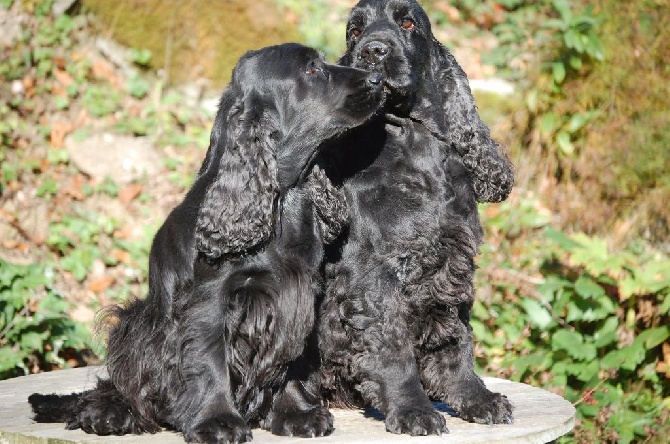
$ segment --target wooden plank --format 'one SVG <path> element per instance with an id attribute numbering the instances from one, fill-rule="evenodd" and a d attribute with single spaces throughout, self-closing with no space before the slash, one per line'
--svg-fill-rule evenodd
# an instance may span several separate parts
<path id="1" fill-rule="evenodd" d="M 514 413 L 515 423 L 510 425 L 481 425 L 461 421 L 445 404 L 436 404 L 436 408 L 445 416 L 450 433 L 442 436 L 414 437 L 392 434 L 385 431 L 382 416 L 371 411 L 333 409 L 335 429 L 331 436 L 315 439 L 315 443 L 369 444 L 396 443 L 430 444 L 437 443 L 468 443 L 533 444 L 550 442 L 569 432 L 574 426 L 575 408 L 562 397 L 544 390 L 527 385 L 494 378 L 483 378 L 490 390 L 506 394 L 515 407 Z M 27 398 L 32 393 L 59 393 L 64 394 L 81 391 L 94 386 L 97 378 L 106 376 L 103 367 L 87 367 L 20 377 L 0 382 L 0 444 L 121 443 L 162 444 L 183 443 L 183 437 L 178 433 L 166 431 L 154 435 L 101 437 L 96 435 L 89 435 L 79 430 L 67 432 L 62 424 L 37 424 L 32 420 Z M 260 444 L 304 444 L 311 442 L 302 438 L 279 437 L 256 428 L 253 432 L 253 442 Z"/>

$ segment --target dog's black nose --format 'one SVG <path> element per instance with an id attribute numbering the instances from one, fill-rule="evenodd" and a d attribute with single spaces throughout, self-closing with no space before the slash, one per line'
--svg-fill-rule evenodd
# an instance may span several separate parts
<path id="1" fill-rule="evenodd" d="M 374 65 L 378 64 L 388 55 L 389 51 L 389 47 L 385 44 L 381 42 L 377 41 L 373 41 L 364 45 L 361 50 L 359 57 L 366 60 L 369 63 Z"/>
<path id="2" fill-rule="evenodd" d="M 373 72 L 368 75 L 367 80 L 370 83 L 374 85 L 378 85 L 382 82 L 383 78 L 383 77 L 382 73 L 377 72 Z"/>

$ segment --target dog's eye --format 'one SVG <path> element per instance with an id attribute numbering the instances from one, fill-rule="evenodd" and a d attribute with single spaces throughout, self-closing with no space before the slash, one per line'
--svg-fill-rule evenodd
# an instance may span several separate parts
<path id="1" fill-rule="evenodd" d="M 320 69 L 314 61 L 310 61 L 307 66 L 305 72 L 308 74 L 315 74 L 320 71 Z"/>
<path id="2" fill-rule="evenodd" d="M 415 23 L 412 19 L 405 17 L 400 21 L 400 25 L 403 29 L 408 30 L 414 29 Z"/>
<path id="3" fill-rule="evenodd" d="M 354 39 L 359 38 L 362 32 L 359 28 L 353 28 L 350 30 L 350 34 Z"/>

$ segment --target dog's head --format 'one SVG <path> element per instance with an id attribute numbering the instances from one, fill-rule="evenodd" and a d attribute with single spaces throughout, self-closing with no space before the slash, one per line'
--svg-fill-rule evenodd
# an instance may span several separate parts
<path id="1" fill-rule="evenodd" d="M 342 65 L 360 68 L 383 74 L 386 97 L 385 112 L 419 121 L 436 137 L 463 157 L 465 164 L 473 175 L 477 201 L 494 201 L 504 200 L 511 190 L 514 180 L 512 167 L 502 147 L 491 138 L 489 129 L 479 117 L 466 75 L 453 56 L 433 35 L 430 22 L 425 12 L 416 0 L 361 0 L 352 10 L 347 27 L 347 50 L 339 61 Z"/>
<path id="2" fill-rule="evenodd" d="M 277 202 L 282 193 L 305 180 L 321 147 L 328 141 L 365 122 L 377 112 L 382 102 L 382 75 L 362 70 L 327 64 L 315 50 L 298 44 L 286 44 L 249 52 L 242 57 L 233 71 L 232 82 L 224 93 L 212 133 L 209 152 L 201 173 L 213 170 L 211 163 L 218 163 L 218 169 L 200 207 L 196 227 L 197 248 L 211 259 L 252 249 L 270 238 L 274 228 Z"/>
<path id="3" fill-rule="evenodd" d="M 413 107 L 417 93 L 423 86 L 426 76 L 431 77 L 431 56 L 434 39 L 429 20 L 425 12 L 415 0 L 362 0 L 352 10 L 347 26 L 347 50 L 341 59 L 340 64 L 383 73 L 389 108 L 407 112 Z"/>

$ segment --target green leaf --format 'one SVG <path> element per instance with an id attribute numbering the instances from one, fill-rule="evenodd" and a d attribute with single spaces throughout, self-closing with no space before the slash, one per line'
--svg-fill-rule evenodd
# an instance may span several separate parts
<path id="1" fill-rule="evenodd" d="M 552 112 L 548 112 L 541 117 L 540 122 L 540 129 L 541 133 L 547 137 L 554 133 L 556 129 L 560 126 L 561 122 L 556 114 Z"/>
<path id="2" fill-rule="evenodd" d="M 596 348 L 591 344 L 585 343 L 583 337 L 577 332 L 566 330 L 558 330 L 552 337 L 551 342 L 553 350 L 564 350 L 572 357 L 577 360 L 591 360 L 596 358 Z"/>
<path id="3" fill-rule="evenodd" d="M 667 294 L 662 295 L 663 301 L 660 307 L 659 308 L 659 312 L 662 314 L 670 314 L 670 294 L 665 293 Z"/>
<path id="4" fill-rule="evenodd" d="M 546 238 L 552 241 L 557 244 L 566 251 L 570 251 L 581 247 L 582 244 L 568 237 L 565 233 L 551 228 L 547 228 L 544 233 Z"/>
<path id="5" fill-rule="evenodd" d="M 578 113 L 572 116 L 569 121 L 568 126 L 568 132 L 572 134 L 578 131 L 586 125 L 590 121 L 594 114 L 590 112 L 588 113 Z"/>
<path id="6" fill-rule="evenodd" d="M 616 312 L 616 306 L 609 297 L 604 297 L 597 300 L 571 300 L 568 304 L 568 313 L 566 317 L 566 322 L 581 321 L 591 322 L 606 318 L 607 316 Z"/>
<path id="7" fill-rule="evenodd" d="M 578 70 L 582 68 L 583 64 L 582 60 L 580 57 L 576 56 L 571 56 L 569 59 L 569 63 L 571 68 Z"/>
<path id="8" fill-rule="evenodd" d="M 602 325 L 594 334 L 594 345 L 598 348 L 600 348 L 613 343 L 617 341 L 616 330 L 619 325 L 618 319 L 615 317 L 609 317 Z"/>
<path id="9" fill-rule="evenodd" d="M 38 188 L 36 192 L 37 196 L 40 197 L 48 196 L 56 194 L 58 189 L 58 184 L 53 178 L 47 177 Z"/>
<path id="10" fill-rule="evenodd" d="M 632 276 L 622 279 L 620 283 L 620 290 L 623 296 L 628 297 L 635 295 L 641 295 L 658 293 L 667 288 L 670 288 L 670 260 L 661 259 L 663 260 L 651 261 L 647 262 L 644 267 L 636 267 Z"/>
<path id="11" fill-rule="evenodd" d="M 582 363 L 573 363 L 566 368 L 569 373 L 574 376 L 581 381 L 587 382 L 594 378 L 598 373 L 600 369 L 600 364 L 598 360 L 593 360 Z"/>
<path id="12" fill-rule="evenodd" d="M 20 345 L 22 349 L 27 350 L 34 351 L 43 352 L 44 341 L 48 336 L 48 332 L 41 333 L 33 332 L 27 332 L 22 334 L 20 340 Z"/>
<path id="13" fill-rule="evenodd" d="M 606 295 L 605 290 L 593 280 L 586 276 L 580 276 L 575 283 L 574 289 L 578 295 L 584 298 L 589 299 L 597 298 Z"/>
<path id="14" fill-rule="evenodd" d="M 572 29 L 567 29 L 563 35 L 563 39 L 564 43 L 567 48 L 572 48 L 574 49 L 577 44 L 578 38 L 579 37 L 577 33 Z"/>
<path id="15" fill-rule="evenodd" d="M 570 135 L 565 131 L 560 131 L 556 137 L 556 141 L 562 153 L 568 156 L 572 156 L 574 154 L 575 150 L 574 146 L 571 141 Z"/>
<path id="16" fill-rule="evenodd" d="M 587 51 L 589 55 L 599 61 L 603 61 L 605 58 L 600 40 L 596 34 L 592 32 L 593 33 L 589 33 L 587 40 Z"/>
<path id="17" fill-rule="evenodd" d="M 549 18 L 551 19 L 544 20 L 542 24 L 541 24 L 543 28 L 554 29 L 555 29 L 559 30 L 564 28 L 565 24 L 562 20 L 557 19 L 553 19 Z"/>
<path id="18" fill-rule="evenodd" d="M 610 351 L 601 361 L 604 368 L 619 368 L 631 371 L 637 368 L 639 364 L 643 362 L 645 357 L 646 351 L 642 342 L 643 341 L 634 341 L 631 345 L 618 350 Z"/>
<path id="19" fill-rule="evenodd" d="M 571 8 L 568 0 L 554 0 L 553 5 L 554 9 L 559 13 L 563 22 L 567 23 L 571 22 L 573 17 Z"/>
<path id="20" fill-rule="evenodd" d="M 645 330 L 634 340 L 642 342 L 645 348 L 651 349 L 657 346 L 665 341 L 670 335 L 670 327 L 666 325 L 666 326 L 651 328 Z"/>
<path id="21" fill-rule="evenodd" d="M 534 89 L 529 92 L 526 97 L 526 103 L 527 107 L 530 112 L 534 113 L 537 111 L 538 95 L 538 91 Z"/>
<path id="22" fill-rule="evenodd" d="M 127 91 L 134 97 L 138 99 L 144 98 L 148 93 L 150 86 L 148 82 L 138 76 L 134 76 L 129 79 L 127 86 Z"/>
<path id="23" fill-rule="evenodd" d="M 545 329 L 552 322 L 552 318 L 549 312 L 541 303 L 534 299 L 526 298 L 521 301 L 522 306 L 526 312 L 531 323 L 532 323 L 541 329 Z"/>
<path id="24" fill-rule="evenodd" d="M 152 53 L 149 49 L 140 49 L 132 48 L 130 51 L 131 58 L 133 62 L 139 65 L 143 66 L 147 66 L 151 63 Z"/>
<path id="25" fill-rule="evenodd" d="M 553 78 L 556 84 L 560 84 L 564 81 L 566 74 L 566 70 L 565 65 L 561 62 L 555 62 L 551 64 L 552 70 L 552 72 Z"/>
<path id="26" fill-rule="evenodd" d="M 4 372 L 11 370 L 20 365 L 24 359 L 28 357 L 28 354 L 26 350 L 9 346 L 2 346 L 0 349 L 0 376 Z"/>

